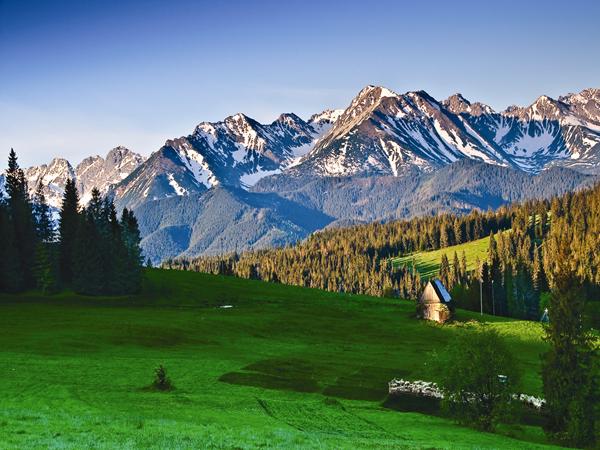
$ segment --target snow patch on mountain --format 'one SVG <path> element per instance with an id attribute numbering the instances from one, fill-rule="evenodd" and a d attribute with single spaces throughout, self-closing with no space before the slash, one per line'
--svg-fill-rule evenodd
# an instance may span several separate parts
<path id="1" fill-rule="evenodd" d="M 178 153 L 181 160 L 186 167 L 192 174 L 195 180 L 208 188 L 217 185 L 219 182 L 210 169 L 203 155 L 194 149 L 188 141 L 184 141 L 182 145 L 178 146 Z M 177 195 L 185 195 L 178 192 L 187 193 L 187 190 L 180 188 L 176 190 Z"/>
<path id="2" fill-rule="evenodd" d="M 261 179 L 268 176 L 277 174 L 281 173 L 281 169 L 267 170 L 263 170 L 259 168 L 254 172 L 245 174 L 240 177 L 240 180 L 242 187 L 246 188 L 250 187 L 254 185 Z"/>
<path id="3" fill-rule="evenodd" d="M 173 189 L 174 190 L 176 195 L 185 195 L 189 192 L 181 186 L 175 179 L 173 174 L 168 174 L 167 176 L 169 184 Z"/>

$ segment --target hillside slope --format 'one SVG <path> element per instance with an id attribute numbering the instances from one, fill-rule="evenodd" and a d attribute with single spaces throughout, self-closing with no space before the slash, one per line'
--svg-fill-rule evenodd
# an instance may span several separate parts
<path id="1" fill-rule="evenodd" d="M 431 173 L 423 173 L 413 168 L 402 176 L 310 177 L 300 177 L 294 181 L 282 176 L 274 176 L 261 180 L 252 190 L 256 192 L 274 192 L 299 204 L 319 210 L 346 223 L 359 222 L 385 221 L 446 212 L 465 213 L 475 209 L 483 211 L 510 203 L 536 198 L 547 198 L 594 184 L 600 177 L 562 168 L 553 168 L 534 175 L 510 168 L 464 159 L 451 164 Z"/>
<path id="2" fill-rule="evenodd" d="M 143 237 L 141 244 L 145 255 L 156 264 L 167 258 L 203 254 L 207 255 L 280 246 L 295 242 L 305 237 L 312 232 L 328 225 L 334 219 L 319 211 L 296 203 L 272 193 L 260 194 L 253 193 L 237 188 L 217 187 L 200 194 L 169 198 L 140 205 L 135 211 Z"/>
<path id="3" fill-rule="evenodd" d="M 392 259 L 394 267 L 412 267 L 413 261 L 417 270 L 421 276 L 421 278 L 426 280 L 438 274 L 441 258 L 445 254 L 448 258 L 451 264 L 455 251 L 460 259 L 464 251 L 467 262 L 467 270 L 474 270 L 476 267 L 475 263 L 478 258 L 481 262 L 487 258 L 487 254 L 489 245 L 489 236 L 484 238 L 461 244 L 451 246 L 435 250 L 418 252 Z"/>
<path id="4" fill-rule="evenodd" d="M 443 347 L 457 330 L 453 326 L 441 327 L 413 319 L 414 307 L 411 303 L 337 294 L 261 282 L 183 272 L 151 270 L 142 296 L 125 298 L 88 298 L 66 294 L 42 298 L 33 293 L 19 296 L 0 295 L 1 354 L 7 373 L 3 382 L 3 407 L 0 413 L 0 435 L 8 448 L 56 447 L 71 448 L 128 446 L 150 448 L 230 447 L 375 448 L 544 448 L 541 429 L 529 426 L 501 427 L 500 434 L 479 433 L 441 418 L 382 408 L 390 377 L 426 378 L 424 363 L 430 351 Z M 523 391 L 539 395 L 538 355 L 544 349 L 538 324 L 484 317 L 510 342 L 525 373 Z M 153 392 L 146 389 L 158 364 L 164 364 L 176 388 L 171 392 Z M 459 311 L 459 319 L 469 319 L 478 316 Z"/>

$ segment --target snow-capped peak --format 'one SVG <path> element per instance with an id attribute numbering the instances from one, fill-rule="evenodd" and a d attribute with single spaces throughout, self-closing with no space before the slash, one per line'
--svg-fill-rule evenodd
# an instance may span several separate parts
<path id="1" fill-rule="evenodd" d="M 368 85 L 360 91 L 356 98 L 356 99 L 360 99 L 367 96 L 373 97 L 375 100 L 379 100 L 383 98 L 392 97 L 398 97 L 398 94 L 389 89 L 385 87 L 372 85 Z"/>
<path id="2" fill-rule="evenodd" d="M 80 190 L 85 193 L 95 186 L 107 188 L 119 182 L 116 195 L 135 197 L 134 205 L 146 198 L 159 198 L 172 195 L 188 195 L 219 184 L 248 187 L 263 177 L 273 174 L 309 173 L 340 176 L 375 172 L 398 176 L 407 168 L 431 171 L 462 158 L 476 159 L 492 164 L 507 165 L 535 173 L 553 164 L 567 165 L 568 160 L 589 172 L 600 166 L 600 89 L 590 89 L 555 99 L 542 95 L 528 107 L 512 107 L 497 113 L 482 103 L 469 101 L 458 92 L 441 103 L 424 91 L 408 92 L 400 95 L 384 87 L 369 85 L 362 89 L 346 109 L 326 110 L 313 115 L 306 121 L 292 113 L 283 113 L 271 123 L 261 124 L 241 112 L 214 123 L 206 122 L 199 123 L 191 135 L 170 141 L 132 176 L 128 177 L 144 159 L 121 146 L 115 148 L 104 158 L 99 156 L 87 158 L 74 170 Z M 41 176 L 50 185 L 53 172 L 73 176 L 66 160 L 57 159 L 28 173 L 32 185 Z"/>
<path id="3" fill-rule="evenodd" d="M 293 113 L 283 113 L 272 123 L 282 123 L 284 124 L 293 126 L 300 122 L 302 122 L 302 119 L 295 114 Z"/>
<path id="4" fill-rule="evenodd" d="M 61 203 L 65 185 L 68 179 L 75 179 L 79 191 L 81 203 L 85 204 L 89 201 L 91 189 L 96 186 L 102 193 L 106 193 L 111 186 L 121 181 L 144 161 L 143 157 L 122 146 L 118 146 L 110 150 L 105 159 L 98 155 L 84 158 L 74 170 L 69 161 L 63 158 L 53 158 L 50 163 L 31 167 L 25 170 L 30 196 L 34 193 L 38 184 L 42 184 L 44 193 L 49 205 L 55 208 L 59 208 Z"/>
<path id="5" fill-rule="evenodd" d="M 452 95 L 442 102 L 445 107 L 451 111 L 457 114 L 464 112 L 468 112 L 470 110 L 471 104 L 468 100 L 464 98 L 462 94 L 458 93 Z"/>
<path id="6" fill-rule="evenodd" d="M 472 103 L 468 100 L 460 93 L 456 93 L 445 100 L 441 102 L 444 107 L 455 114 L 468 113 L 477 116 L 494 113 L 493 109 L 489 106 L 479 102 Z"/>
<path id="7" fill-rule="evenodd" d="M 314 114 L 309 118 L 308 123 L 312 124 L 315 123 L 334 123 L 343 113 L 345 109 L 327 109 L 319 113 Z"/>

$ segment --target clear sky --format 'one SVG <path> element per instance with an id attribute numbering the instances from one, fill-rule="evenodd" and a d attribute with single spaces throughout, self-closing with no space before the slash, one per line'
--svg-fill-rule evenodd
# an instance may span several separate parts
<path id="1" fill-rule="evenodd" d="M 556 96 L 588 87 L 600 87 L 600 0 L 540 1 L 309 1 L 278 0 L 212 1 L 53 1 L 0 0 L 0 151 L 5 155 L 14 146 L 24 166 L 46 162 L 56 154 L 67 158 L 74 164 L 90 154 L 103 154 L 119 144 L 148 155 L 170 138 L 189 134 L 198 122 L 219 120 L 240 111 L 263 122 L 274 120 L 280 112 L 295 112 L 303 118 L 328 107 L 342 108 L 367 84 L 383 85 L 397 92 L 423 89 L 440 100 L 457 91 L 500 110 L 511 104 L 528 104 L 541 94 Z"/>

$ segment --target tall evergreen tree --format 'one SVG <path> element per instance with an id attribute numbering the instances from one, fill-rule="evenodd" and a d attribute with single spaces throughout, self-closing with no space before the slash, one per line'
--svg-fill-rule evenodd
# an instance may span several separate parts
<path id="1" fill-rule="evenodd" d="M 73 276 L 72 283 L 74 289 L 78 292 L 91 295 L 98 295 L 104 292 L 105 283 L 104 268 L 101 249 L 102 245 L 102 239 L 95 221 L 95 214 L 94 212 L 84 208 L 79 216 L 79 222 L 77 226 L 76 234 L 73 251 L 72 264 L 72 272 Z"/>
<path id="2" fill-rule="evenodd" d="M 45 293 L 49 293 L 57 290 L 57 262 L 55 256 L 54 233 L 54 228 L 50 213 L 50 209 L 46 201 L 41 182 L 39 183 L 34 196 L 33 207 L 33 214 L 36 228 L 37 242 L 35 252 L 35 260 L 33 269 L 37 287 Z"/>
<path id="3" fill-rule="evenodd" d="M 450 283 L 451 281 L 452 275 L 450 266 L 449 261 L 445 253 L 442 254 L 440 266 L 439 271 L 439 275 L 440 279 L 445 286 L 449 289 L 451 289 Z"/>
<path id="4" fill-rule="evenodd" d="M 533 288 L 539 299 L 539 294 L 547 289 L 547 283 L 545 277 L 542 261 L 540 253 L 540 246 L 536 246 L 534 249 L 534 255 L 532 269 L 532 274 Z"/>
<path id="5" fill-rule="evenodd" d="M 461 255 L 461 259 L 460 263 L 462 280 L 463 283 L 467 281 L 467 271 L 468 273 L 467 266 L 467 260 L 465 251 L 463 250 Z"/>
<path id="6" fill-rule="evenodd" d="M 490 312 L 497 314 L 504 314 L 506 309 L 504 303 L 501 287 L 502 287 L 502 281 L 499 255 L 497 242 L 493 233 L 490 232 L 488 252 L 488 267 L 490 280 L 490 294 L 492 306 Z"/>
<path id="7" fill-rule="evenodd" d="M 544 355 L 542 373 L 544 395 L 546 399 L 546 408 L 547 422 L 545 426 L 546 432 L 559 443 L 579 447 L 592 447 L 596 436 L 595 427 L 599 397 L 598 392 L 597 368 L 593 365 L 598 363 L 597 351 L 594 347 L 591 335 L 585 331 L 582 321 L 584 309 L 584 299 L 581 288 L 581 283 L 574 274 L 570 266 L 572 258 L 566 242 L 557 242 L 556 246 L 558 250 L 553 280 L 554 285 L 549 306 L 549 323 L 546 329 L 546 339 L 550 345 L 550 351 Z"/>
<path id="8" fill-rule="evenodd" d="M 128 268 L 127 274 L 128 276 L 125 291 L 129 293 L 133 293 L 137 292 L 141 289 L 141 285 L 143 261 L 143 257 L 140 246 L 141 241 L 139 228 L 137 220 L 131 211 L 124 208 L 121 219 L 121 224 L 123 240 L 126 251 Z"/>
<path id="9" fill-rule="evenodd" d="M 462 276 L 460 267 L 460 263 L 457 252 L 456 251 L 454 252 L 452 268 L 453 278 L 453 284 L 461 284 L 462 282 Z M 448 287 L 451 289 L 453 286 Z"/>
<path id="10" fill-rule="evenodd" d="M 20 288 L 24 288 L 33 286 L 34 280 L 32 269 L 34 259 L 36 240 L 35 231 L 30 200 L 28 194 L 27 184 L 23 170 L 19 167 L 16 154 L 12 148 L 9 155 L 8 166 L 6 173 L 6 189 L 8 196 L 7 205 L 10 218 L 14 228 L 14 241 L 19 269 L 22 275 L 22 282 Z"/>
<path id="11" fill-rule="evenodd" d="M 47 243 L 53 241 L 55 236 L 54 227 L 51 216 L 50 209 L 47 203 L 41 182 L 37 186 L 34 196 L 33 207 L 33 213 L 35 222 L 36 232 L 39 241 Z"/>
<path id="12" fill-rule="evenodd" d="M 23 283 L 21 269 L 19 264 L 18 251 L 15 240 L 14 225 L 12 222 L 7 203 L 4 198 L 0 189 L 0 282 L 0 291 L 9 292 L 14 292 L 19 290 Z"/>
<path id="13" fill-rule="evenodd" d="M 62 283 L 67 285 L 71 283 L 73 276 L 73 265 L 74 247 L 77 234 L 77 229 L 80 222 L 79 213 L 79 198 L 76 186 L 74 180 L 70 179 L 66 182 L 59 219 L 59 255 L 60 277 Z"/>

